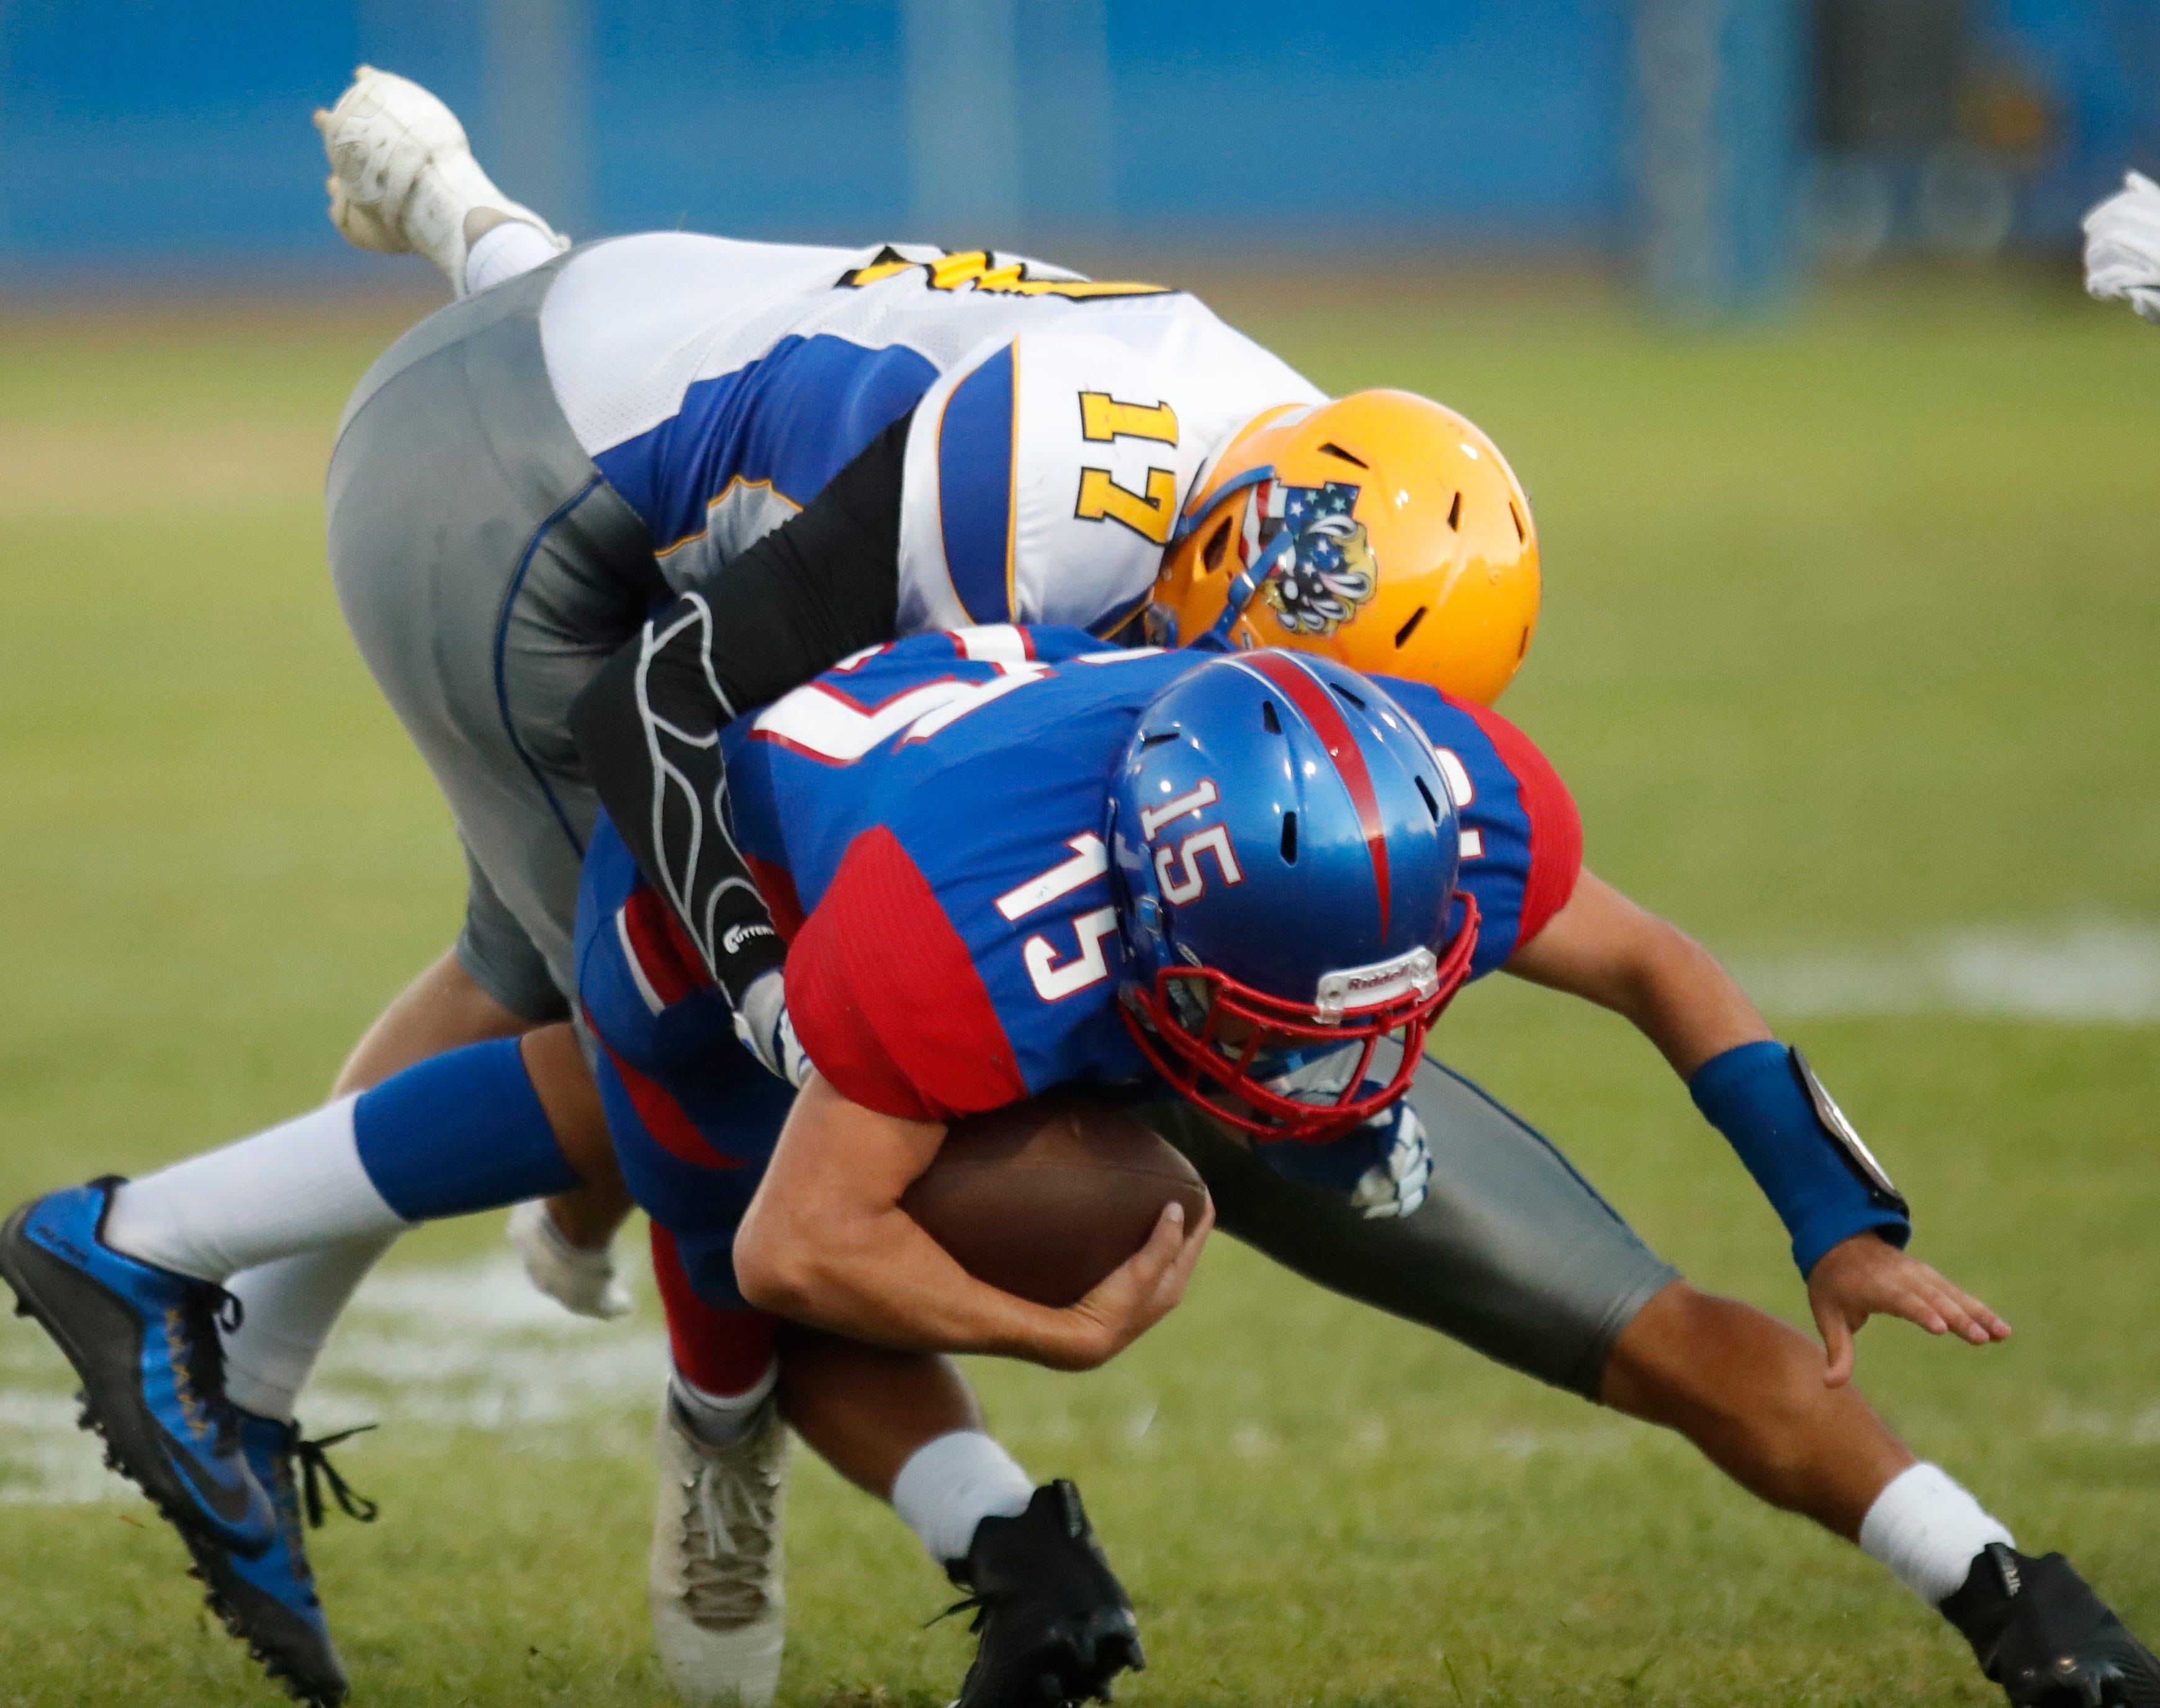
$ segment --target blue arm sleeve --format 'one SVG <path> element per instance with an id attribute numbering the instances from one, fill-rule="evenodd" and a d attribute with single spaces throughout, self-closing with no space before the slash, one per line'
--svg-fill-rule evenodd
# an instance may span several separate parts
<path id="1" fill-rule="evenodd" d="M 1794 1259 L 1804 1278 L 1829 1249 L 1856 1233 L 1870 1231 L 1902 1248 L 1910 1237 L 1908 1207 L 1814 1079 L 1799 1054 L 1782 1044 L 1767 1041 L 1736 1046 L 1700 1066 L 1688 1083 L 1700 1111 L 1729 1141 L 1789 1232 Z"/>

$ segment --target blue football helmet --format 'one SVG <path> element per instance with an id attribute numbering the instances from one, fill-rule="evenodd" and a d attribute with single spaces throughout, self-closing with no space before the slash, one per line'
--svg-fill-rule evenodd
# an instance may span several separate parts
<path id="1" fill-rule="evenodd" d="M 1181 677 L 1144 709 L 1112 784 L 1107 841 L 1127 953 L 1121 1007 L 1140 1047 L 1173 1087 L 1220 1119 L 1259 1135 L 1324 1140 L 1348 1130 L 1399 1098 L 1415 1070 L 1426 1031 L 1467 974 L 1477 932 L 1475 901 L 1457 888 L 1460 833 L 1456 810 L 1424 732 L 1382 689 L 1347 667 L 1310 654 L 1269 650 L 1218 657 Z M 1379 1041 L 1393 1036 L 1403 1051 L 1392 1078 L 1366 1077 Z M 1319 1059 L 1337 1066 L 1316 1076 Z"/>

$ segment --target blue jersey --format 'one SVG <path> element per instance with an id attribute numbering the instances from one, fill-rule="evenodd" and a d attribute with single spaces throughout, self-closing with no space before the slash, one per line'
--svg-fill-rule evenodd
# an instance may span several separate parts
<path id="1" fill-rule="evenodd" d="M 1192 652 L 1106 652 L 1083 631 L 994 626 L 924 635 L 862 654 L 724 733 L 738 839 L 790 944 L 787 991 L 799 1038 L 823 1076 L 855 1102 L 909 1119 L 952 1120 L 1072 1082 L 1148 1088 L 1151 1074 L 1118 1012 L 1121 950 L 1103 843 L 1108 789 L 1143 706 L 1206 656 Z M 1426 733 L 1461 810 L 1462 886 L 1476 896 L 1483 921 L 1472 976 L 1498 967 L 1565 903 L 1580 866 L 1580 832 L 1571 801 L 1541 755 L 1504 719 L 1414 683 L 1384 683 Z M 636 1056 L 675 1010 L 702 1005 L 709 1026 L 724 1027 L 694 951 L 605 829 L 596 838 L 581 918 L 581 991 L 597 1031 Z M 664 1082 L 673 1048 L 648 1056 Z"/>

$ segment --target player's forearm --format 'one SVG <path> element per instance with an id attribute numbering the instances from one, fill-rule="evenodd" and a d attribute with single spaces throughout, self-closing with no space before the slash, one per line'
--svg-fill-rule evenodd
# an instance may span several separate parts
<path id="1" fill-rule="evenodd" d="M 780 958 L 770 919 L 721 812 L 726 787 L 719 732 L 730 721 L 797 687 L 851 652 L 891 638 L 896 618 L 898 523 L 906 418 L 880 434 L 799 513 L 749 547 L 654 617 L 598 673 L 571 708 L 569 726 L 587 775 L 644 875 L 675 911 L 733 1005 Z"/>
<path id="2" fill-rule="evenodd" d="M 1506 968 L 1519 976 L 1581 997 L 1623 1015 L 1644 1033 L 1685 1080 L 1706 1062 L 1737 1046 L 1770 1038 L 1771 1031 L 1740 987 L 1714 956 L 1673 925 L 1638 906 L 1586 870 L 1569 901 L 1538 936 L 1509 958 Z"/>
<path id="3" fill-rule="evenodd" d="M 1084 1329 L 1071 1313 L 1032 1304 L 970 1277 L 896 1205 L 888 1212 L 834 1226 L 821 1217 L 815 1229 L 785 1210 L 769 1210 L 755 1220 L 746 1219 L 735 1250 L 738 1284 L 749 1302 L 761 1309 L 849 1337 L 909 1351 L 1007 1356 L 1060 1368 L 1082 1368 L 1090 1362 Z"/>
<path id="4" fill-rule="evenodd" d="M 1773 1031 L 1734 979 L 1710 952 L 1675 928 L 1667 927 L 1641 961 L 1623 976 L 1617 1008 L 1651 1041 L 1684 1080 L 1704 1063 L 1736 1046 L 1770 1038 Z"/>
<path id="5" fill-rule="evenodd" d="M 1773 1042 L 1769 1027 L 1728 973 L 1698 943 L 1584 870 L 1573 896 L 1538 937 L 1509 958 L 1508 971 L 1609 1007 L 1632 1020 L 1664 1054 L 1706 1116 L 1732 1145 L 1792 1234 L 1795 1261 L 1804 1275 L 1824 1253 L 1856 1233 L 1870 1232 L 1903 1245 L 1910 1222 L 1903 1201 L 1843 1120 L 1822 1113 L 1829 1102 L 1795 1053 Z"/>
<path id="6" fill-rule="evenodd" d="M 752 1305 L 829 1331 L 908 1350 L 1001 1354 L 1063 1368 L 1086 1368 L 1109 1353 L 1090 1347 L 1091 1325 L 1076 1311 L 1051 1310 L 992 1288 L 971 1276 L 899 1207 L 901 1196 L 934 1160 L 948 1130 L 941 1122 L 896 1116 L 855 1102 L 813 1071 L 798 1095 L 735 1238 L 734 1253 L 738 1286 Z"/>

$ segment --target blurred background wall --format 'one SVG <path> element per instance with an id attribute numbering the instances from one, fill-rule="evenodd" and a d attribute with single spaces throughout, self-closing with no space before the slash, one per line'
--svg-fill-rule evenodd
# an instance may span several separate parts
<path id="1" fill-rule="evenodd" d="M 2079 211 L 2134 163 L 2160 169 L 2160 0 L 0 0 L 0 279 L 16 288 L 148 286 L 270 269 L 358 269 L 321 218 L 320 157 L 304 117 L 364 59 L 428 82 L 465 116 L 500 181 L 581 233 L 680 225 L 754 236 L 1155 249 L 1229 245 L 1245 256 L 1323 257 L 1332 250 L 1500 257 L 1558 249 L 1629 261 L 1645 285 L 1675 307 L 1713 311 L 1775 299 L 1817 262 L 1851 266 L 1915 247 L 1983 255 L 2014 245 L 2067 246 Z"/>

